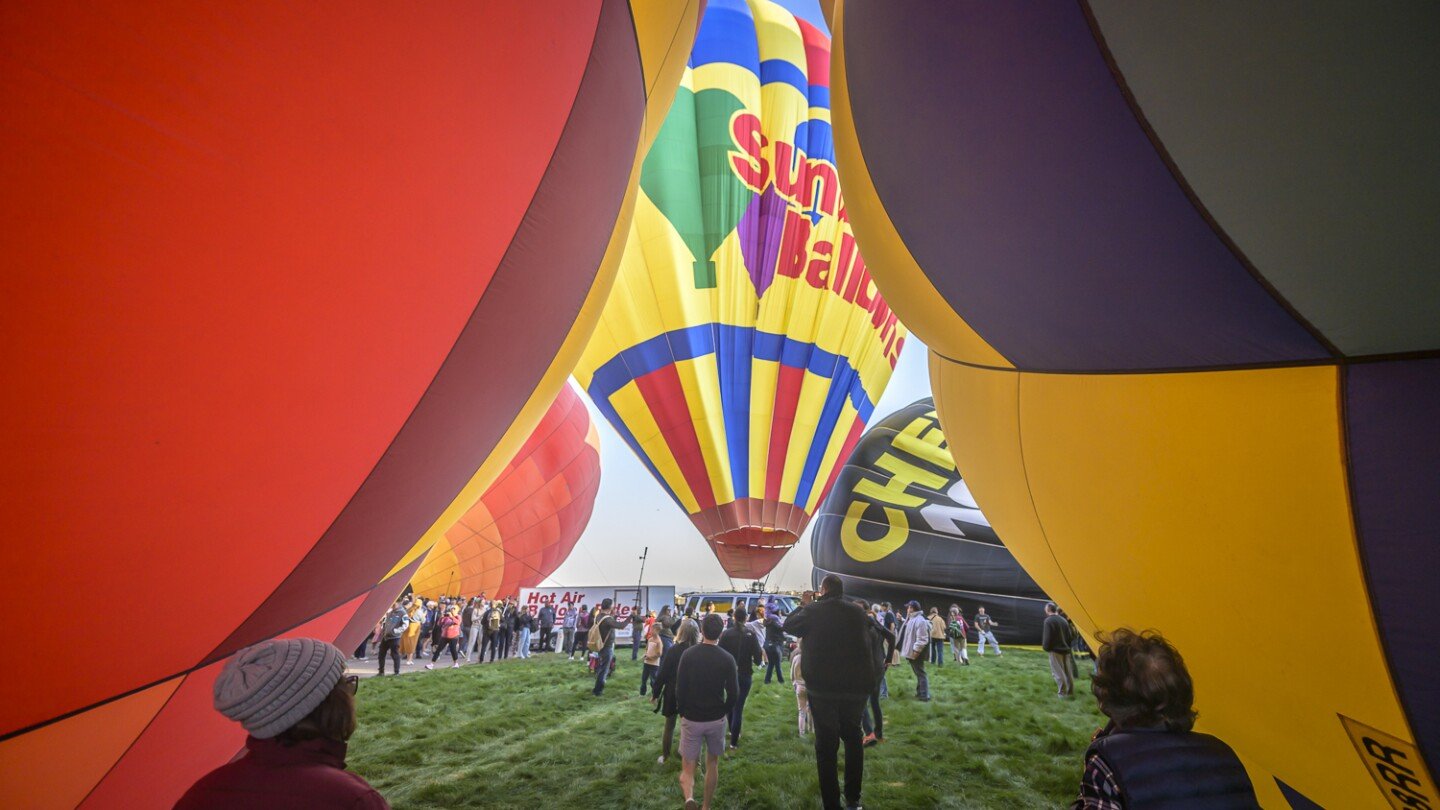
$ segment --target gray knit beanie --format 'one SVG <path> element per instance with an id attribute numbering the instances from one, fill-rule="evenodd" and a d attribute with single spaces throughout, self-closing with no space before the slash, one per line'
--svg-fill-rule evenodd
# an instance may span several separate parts
<path id="1" fill-rule="evenodd" d="M 345 673 L 344 655 L 337 647 L 309 637 L 266 641 L 240 650 L 226 663 L 214 684 L 214 707 L 223 715 L 240 723 L 254 737 L 264 739 L 276 736 L 302 720 L 328 696 Z"/>

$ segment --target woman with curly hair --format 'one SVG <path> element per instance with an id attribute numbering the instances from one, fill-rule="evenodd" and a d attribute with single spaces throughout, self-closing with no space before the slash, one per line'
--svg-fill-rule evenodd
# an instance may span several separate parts
<path id="1" fill-rule="evenodd" d="M 1223 810 L 1259 807 L 1249 777 L 1232 749 L 1217 737 L 1192 731 L 1198 713 L 1193 709 L 1194 687 L 1180 652 L 1155 630 L 1137 632 L 1124 628 L 1099 636 L 1102 642 L 1091 688 L 1109 723 L 1095 735 L 1087 751 L 1079 795 L 1071 810 L 1120 810 L 1131 808 L 1202 807 Z"/>

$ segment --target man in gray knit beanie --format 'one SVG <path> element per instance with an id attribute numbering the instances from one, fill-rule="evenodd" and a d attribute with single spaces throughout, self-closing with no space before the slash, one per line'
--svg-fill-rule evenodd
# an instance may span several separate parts
<path id="1" fill-rule="evenodd" d="M 272 738 L 296 724 L 321 704 L 345 674 L 344 654 L 333 645 L 309 637 L 266 641 L 240 650 L 225 665 L 214 684 L 214 707 L 223 715 L 238 722 L 254 737 L 262 739 Z"/>

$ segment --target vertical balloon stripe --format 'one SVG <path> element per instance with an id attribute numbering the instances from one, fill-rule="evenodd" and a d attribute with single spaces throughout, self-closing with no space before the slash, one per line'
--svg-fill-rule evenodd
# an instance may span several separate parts
<path id="1" fill-rule="evenodd" d="M 774 397 L 775 407 L 771 423 L 766 479 L 765 500 L 776 500 L 780 499 L 788 447 L 795 423 L 797 408 L 805 377 L 804 368 L 781 364 Z"/>
<path id="2" fill-rule="evenodd" d="M 752 346 L 755 333 L 751 330 L 732 329 L 721 332 L 716 342 L 719 359 L 719 372 L 721 404 L 728 442 L 726 448 L 729 457 L 734 497 L 741 498 L 750 496 L 750 413 L 752 370 Z"/>
<path id="3" fill-rule="evenodd" d="M 684 393 L 674 365 L 662 367 L 639 378 L 635 382 L 667 445 L 700 510 L 715 506 L 698 438 L 685 403 Z"/>

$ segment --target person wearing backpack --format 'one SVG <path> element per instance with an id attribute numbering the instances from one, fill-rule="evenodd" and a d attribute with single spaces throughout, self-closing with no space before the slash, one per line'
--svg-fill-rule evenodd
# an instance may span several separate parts
<path id="1" fill-rule="evenodd" d="M 918 601 L 912 600 L 907 604 L 908 616 L 901 630 L 898 647 L 908 661 L 917 678 L 916 699 L 924 702 L 929 701 L 928 677 L 925 671 L 925 666 L 931 639 L 932 624 L 925 616 Z"/>
<path id="2" fill-rule="evenodd" d="M 390 654 L 394 667 L 394 674 L 400 674 L 401 661 L 400 652 L 401 641 L 410 624 L 409 617 L 399 604 L 394 604 L 381 621 L 377 632 L 380 642 L 378 657 L 379 661 L 379 675 L 384 676 L 386 655 Z"/>
<path id="3" fill-rule="evenodd" d="M 483 638 L 480 658 L 484 660 L 486 648 L 489 650 L 490 661 L 494 662 L 498 654 L 500 637 L 499 631 L 502 623 L 502 612 L 499 602 L 490 604 L 482 616 L 482 632 Z"/>
<path id="4" fill-rule="evenodd" d="M 602 601 L 594 623 L 587 636 L 587 649 L 597 654 L 596 678 L 593 695 L 598 698 L 603 694 L 605 683 L 609 675 L 614 657 L 615 638 L 617 629 L 629 623 L 633 618 L 617 621 L 612 614 L 612 600 L 607 598 Z"/>
<path id="5" fill-rule="evenodd" d="M 946 638 L 947 623 L 941 618 L 937 607 L 931 607 L 928 614 L 928 619 L 931 623 L 930 644 L 930 663 L 938 667 L 943 666 L 943 654 Z"/>
<path id="6" fill-rule="evenodd" d="M 961 609 L 958 605 L 952 604 L 949 609 L 949 621 L 946 632 L 950 640 L 954 660 L 968 666 L 969 665 L 967 636 L 968 628 Z"/>

